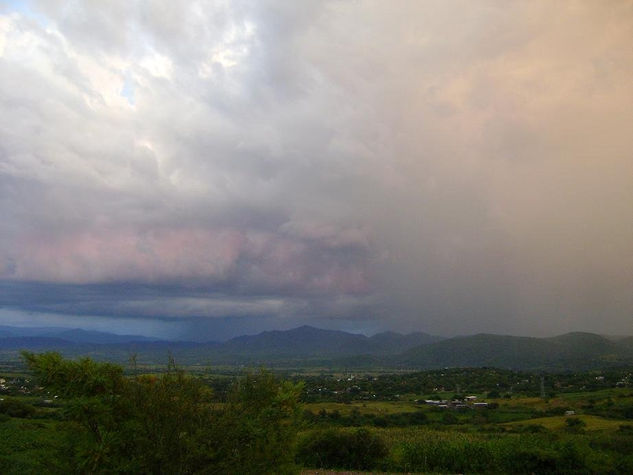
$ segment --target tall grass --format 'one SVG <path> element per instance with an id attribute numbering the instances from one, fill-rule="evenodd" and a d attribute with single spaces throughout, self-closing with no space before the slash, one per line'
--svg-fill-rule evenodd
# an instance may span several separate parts
<path id="1" fill-rule="evenodd" d="M 619 473 L 631 466 L 625 454 L 595 449 L 589 445 L 590 438 L 582 435 L 571 434 L 559 435 L 550 433 L 524 434 L 502 434 L 460 433 L 452 431 L 410 430 L 397 432 L 388 430 L 381 432 L 390 447 L 390 457 L 384 468 L 393 471 L 416 472 L 483 473 Z"/>

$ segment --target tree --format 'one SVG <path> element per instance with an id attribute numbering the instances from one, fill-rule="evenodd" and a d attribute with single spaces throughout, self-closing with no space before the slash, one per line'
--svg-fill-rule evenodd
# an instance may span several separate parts
<path id="1" fill-rule="evenodd" d="M 202 472 L 225 473 L 289 473 L 295 470 L 293 449 L 298 425 L 299 411 L 298 402 L 301 386 L 279 381 L 271 374 L 264 371 L 248 375 L 236 384 L 226 406 L 213 404 L 211 391 L 198 379 L 185 374 L 171 360 L 165 373 L 159 376 L 149 375 L 124 376 L 122 367 L 108 363 L 98 363 L 86 358 L 75 361 L 63 359 L 58 353 L 23 353 L 26 362 L 42 385 L 69 399 L 68 408 L 65 412 L 68 446 L 76 470 L 81 472 L 186 473 Z"/>
<path id="2" fill-rule="evenodd" d="M 236 384 L 230 394 L 225 408 L 217 419 L 218 429 L 214 433 L 215 438 L 212 445 L 215 450 L 216 465 L 221 473 L 234 473 L 238 472 L 243 474 L 292 473 L 297 470 L 294 461 L 296 436 L 301 416 L 301 411 L 298 402 L 303 387 L 301 383 L 280 382 L 269 372 L 261 370 L 257 373 L 249 373 Z"/>

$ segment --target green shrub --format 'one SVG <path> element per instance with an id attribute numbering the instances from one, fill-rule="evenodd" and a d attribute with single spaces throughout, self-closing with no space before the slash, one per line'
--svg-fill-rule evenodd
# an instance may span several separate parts
<path id="1" fill-rule="evenodd" d="M 387 427 L 389 424 L 386 418 L 380 416 L 375 418 L 373 422 L 374 426 L 379 427 Z"/>
<path id="2" fill-rule="evenodd" d="M 385 443 L 380 437 L 365 429 L 358 429 L 353 432 L 347 432 L 330 429 L 329 430 L 313 432 L 300 441 L 297 453 L 297 461 L 307 467 L 332 469 L 371 470 L 377 467 L 387 455 L 388 451 Z"/>
<path id="3" fill-rule="evenodd" d="M 36 412 L 36 408 L 31 405 L 17 399 L 8 398 L 0 402 L 0 414 L 4 414 L 11 417 L 24 418 L 28 418 L 33 416 Z"/>
<path id="4" fill-rule="evenodd" d="M 565 418 L 566 428 L 567 431 L 573 433 L 582 433 L 586 424 L 582 419 L 576 418 Z"/>
<path id="5" fill-rule="evenodd" d="M 525 424 L 527 425 L 523 425 L 519 426 L 518 431 L 526 433 L 543 433 L 547 432 L 547 430 L 543 425 L 537 424 Z"/>
<path id="6" fill-rule="evenodd" d="M 601 451 L 606 450 L 618 453 L 624 455 L 630 454 L 633 446 L 633 429 L 629 435 L 626 431 L 619 430 L 614 433 L 595 434 L 589 444 L 592 449 Z"/>
<path id="7" fill-rule="evenodd" d="M 458 423 L 458 418 L 451 412 L 445 411 L 443 415 L 442 416 L 442 423 L 450 425 L 450 424 L 454 424 Z"/>
<path id="8" fill-rule="evenodd" d="M 557 468 L 558 457 L 555 451 L 550 449 L 536 448 L 516 449 L 509 457 L 503 459 L 503 466 L 509 471 L 516 473 L 540 473 L 555 472 Z"/>
<path id="9" fill-rule="evenodd" d="M 616 467 L 617 473 L 633 473 L 633 455 L 629 455 L 619 458 L 616 463 Z"/>

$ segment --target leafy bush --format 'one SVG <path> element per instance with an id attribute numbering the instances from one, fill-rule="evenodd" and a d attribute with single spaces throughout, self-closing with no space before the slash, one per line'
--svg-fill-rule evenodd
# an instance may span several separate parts
<path id="1" fill-rule="evenodd" d="M 368 414 L 361 413 L 358 408 L 353 408 L 347 416 L 341 414 L 337 409 L 329 413 L 326 409 L 322 409 L 316 414 L 308 410 L 303 412 L 303 420 L 309 424 L 346 427 L 359 427 L 363 426 L 386 427 L 405 427 L 413 425 L 420 425 L 428 423 L 428 418 L 425 412 L 421 410 L 413 412 L 402 412 L 382 415 Z"/>
<path id="2" fill-rule="evenodd" d="M 529 433 L 543 433 L 547 432 L 547 430 L 543 425 L 537 424 L 526 424 L 524 425 L 520 425 L 516 427 L 516 431 L 518 432 Z"/>
<path id="3" fill-rule="evenodd" d="M 566 427 L 566 431 L 574 433 L 580 433 L 584 431 L 586 424 L 583 420 L 575 417 L 571 418 L 569 417 L 565 419 Z"/>
<path id="4" fill-rule="evenodd" d="M 614 433 L 603 433 L 594 435 L 590 443 L 590 447 L 593 449 L 602 450 L 607 450 L 624 455 L 631 454 L 631 447 L 633 447 L 633 426 L 629 426 L 631 428 L 629 432 L 625 429 L 623 432 L 622 428 L 627 426 L 620 426 L 620 429 Z"/>
<path id="5" fill-rule="evenodd" d="M 36 408 L 31 405 L 17 399 L 8 398 L 0 402 L 0 414 L 3 414 L 7 416 L 21 418 L 28 418 L 33 416 L 36 412 Z"/>
<path id="6" fill-rule="evenodd" d="M 300 441 L 297 453 L 297 461 L 307 467 L 331 469 L 335 468 L 355 470 L 371 470 L 377 467 L 387 455 L 388 451 L 385 443 L 380 437 L 365 429 L 358 429 L 353 432 L 347 432 L 330 429 L 330 430 L 313 432 Z"/>
<path id="7" fill-rule="evenodd" d="M 501 462 L 510 470 L 522 473 L 538 473 L 555 472 L 557 469 L 558 457 L 556 452 L 552 449 L 538 448 L 528 448 L 517 450 L 513 452 L 511 458 L 505 459 Z"/>
<path id="8" fill-rule="evenodd" d="M 454 424 L 458 423 L 458 418 L 452 413 L 447 411 L 443 414 L 442 419 L 442 423 L 447 424 Z"/>

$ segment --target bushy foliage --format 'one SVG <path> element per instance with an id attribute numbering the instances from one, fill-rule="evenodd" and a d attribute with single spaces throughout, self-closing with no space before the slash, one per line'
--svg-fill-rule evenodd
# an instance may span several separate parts
<path id="1" fill-rule="evenodd" d="M 365 429 L 358 429 L 352 432 L 329 429 L 324 431 L 315 431 L 306 436 L 300 442 L 297 454 L 298 461 L 305 466 L 317 468 L 337 468 L 357 470 L 370 470 L 377 467 L 388 454 L 388 450 L 385 443 L 380 437 Z"/>
<path id="2" fill-rule="evenodd" d="M 31 405 L 17 399 L 7 398 L 7 399 L 0 401 L 0 414 L 12 417 L 23 418 L 28 418 L 33 416 L 36 412 L 36 408 Z"/>
<path id="3" fill-rule="evenodd" d="M 574 417 L 569 417 L 565 419 L 566 429 L 569 432 L 575 433 L 579 433 L 583 432 L 583 429 L 587 424 L 581 419 Z"/>
<path id="4" fill-rule="evenodd" d="M 370 426 L 379 427 L 402 427 L 422 425 L 428 423 L 428 416 L 422 411 L 393 413 L 389 414 L 378 415 L 370 413 L 362 413 L 355 407 L 347 416 L 343 415 L 337 410 L 329 412 L 325 409 L 322 409 L 316 414 L 308 410 L 304 411 L 303 416 L 304 421 L 311 425 L 318 426 L 329 426 L 352 427 Z"/>
<path id="5" fill-rule="evenodd" d="M 299 385 L 278 382 L 271 374 L 264 372 L 247 376 L 236 384 L 227 403 L 221 407 L 212 403 L 210 390 L 199 379 L 186 375 L 170 362 L 166 373 L 157 376 L 143 375 L 126 378 L 121 367 L 107 363 L 98 363 L 86 358 L 78 361 L 67 360 L 55 353 L 36 354 L 26 353 L 25 358 L 29 367 L 44 386 L 70 398 L 70 402 L 65 411 L 67 445 L 63 449 L 77 472 L 174 473 L 288 473 L 294 471 L 293 446 L 297 429 L 298 399 L 301 389 Z"/>
<path id="6" fill-rule="evenodd" d="M 118 365 L 107 363 L 98 363 L 88 358 L 82 358 L 76 361 L 64 359 L 59 353 L 53 352 L 38 354 L 23 351 L 22 355 L 28 366 L 41 385 L 66 397 L 80 397 L 113 396 L 121 392 L 126 381 L 123 375 L 123 368 Z"/>
<path id="7" fill-rule="evenodd" d="M 241 473 L 245 474 L 290 473 L 295 471 L 294 457 L 296 434 L 301 414 L 297 401 L 302 390 L 301 386 L 287 382 L 279 383 L 273 375 L 263 370 L 258 373 L 245 375 L 234 387 L 223 410 L 218 412 L 215 419 L 216 427 L 209 436 L 209 445 L 213 450 L 215 473 Z"/>

